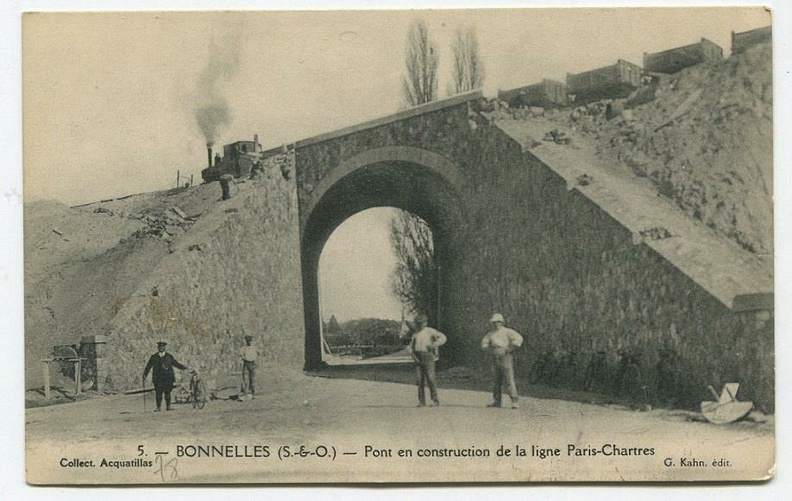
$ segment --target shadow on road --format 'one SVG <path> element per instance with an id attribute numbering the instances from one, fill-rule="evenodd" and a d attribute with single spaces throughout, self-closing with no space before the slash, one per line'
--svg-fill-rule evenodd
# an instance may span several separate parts
<path id="1" fill-rule="evenodd" d="M 352 408 L 367 408 L 369 409 L 380 408 L 405 409 L 410 408 L 430 408 L 434 407 L 430 405 L 424 406 L 418 406 L 414 405 L 371 405 L 349 406 Z M 438 407 L 449 408 L 460 408 L 477 409 L 485 407 L 484 405 L 475 405 L 453 404 L 442 404 Z"/>
<path id="2" fill-rule="evenodd" d="M 329 366 L 319 370 L 308 372 L 308 376 L 336 379 L 345 379 L 394 383 L 415 385 L 415 370 L 413 364 L 390 364 L 380 363 L 375 365 L 363 365 Z M 611 396 L 563 388 L 556 388 L 540 384 L 531 385 L 525 377 L 516 376 L 516 383 L 520 396 L 544 399 L 556 399 L 598 405 L 621 405 L 627 407 L 631 406 L 627 401 Z M 438 388 L 470 390 L 490 393 L 492 384 L 489 369 L 485 368 L 477 372 L 458 366 L 437 370 Z"/>

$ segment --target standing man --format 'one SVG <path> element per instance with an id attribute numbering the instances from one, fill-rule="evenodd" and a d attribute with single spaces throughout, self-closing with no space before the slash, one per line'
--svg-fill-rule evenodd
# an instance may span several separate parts
<path id="1" fill-rule="evenodd" d="M 157 343 L 158 350 L 156 354 L 151 355 L 143 373 L 143 379 L 144 387 L 147 375 L 153 368 L 152 378 L 155 391 L 156 408 L 155 411 L 160 411 L 163 393 L 165 397 L 166 409 L 168 411 L 172 410 L 171 403 L 171 392 L 175 382 L 175 378 L 174 367 L 183 370 L 189 369 L 188 367 L 181 364 L 170 354 L 165 351 L 167 343 L 164 340 Z"/>
<path id="2" fill-rule="evenodd" d="M 250 400 L 254 398 L 254 385 L 256 362 L 259 352 L 257 348 L 252 343 L 253 337 L 249 335 L 245 335 L 245 346 L 241 349 L 240 354 L 243 363 L 242 368 L 242 387 L 243 399 L 249 396 Z"/>
<path id="3" fill-rule="evenodd" d="M 227 200 L 231 198 L 230 188 L 230 184 L 235 181 L 232 175 L 227 173 L 222 175 L 218 178 L 220 183 L 222 192 L 222 200 Z"/>
<path id="4" fill-rule="evenodd" d="M 410 344 L 411 355 L 416 365 L 416 380 L 418 388 L 419 407 L 424 407 L 426 403 L 425 396 L 425 385 L 429 386 L 431 398 L 434 406 L 440 406 L 436 384 L 435 365 L 437 348 L 446 343 L 447 337 L 442 332 L 427 326 L 428 322 L 427 315 L 419 314 L 416 318 L 416 331 L 412 336 Z"/>
<path id="5" fill-rule="evenodd" d="M 492 329 L 483 338 L 481 342 L 481 348 L 491 355 L 494 375 L 493 400 L 487 407 L 501 407 L 502 401 L 502 387 L 505 382 L 514 409 L 519 408 L 517 391 L 514 376 L 514 370 L 513 351 L 523 345 L 523 337 L 516 331 L 506 327 L 504 317 L 499 313 L 495 313 L 491 318 Z"/>

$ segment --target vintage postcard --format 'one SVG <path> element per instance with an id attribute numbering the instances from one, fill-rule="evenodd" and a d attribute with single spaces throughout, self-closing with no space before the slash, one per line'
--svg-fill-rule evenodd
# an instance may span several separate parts
<path id="1" fill-rule="evenodd" d="M 762 481 L 775 473 L 772 18 L 761 6 L 710 8 L 531 9 L 379 11 L 29 12 L 22 16 L 24 185 L 25 465 L 30 485 L 96 484 L 471 483 L 574 481 Z"/>

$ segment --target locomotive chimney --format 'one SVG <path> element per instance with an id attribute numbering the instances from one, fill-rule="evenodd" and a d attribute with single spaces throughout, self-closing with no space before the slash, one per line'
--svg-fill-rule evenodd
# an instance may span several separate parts
<path id="1" fill-rule="evenodd" d="M 212 167 L 212 148 L 211 144 L 207 144 L 208 162 L 208 167 Z"/>

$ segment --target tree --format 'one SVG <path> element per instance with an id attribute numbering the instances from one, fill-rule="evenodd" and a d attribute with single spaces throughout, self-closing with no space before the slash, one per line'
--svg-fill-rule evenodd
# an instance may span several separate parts
<path id="1" fill-rule="evenodd" d="M 437 71 L 439 60 L 437 51 L 434 43 L 431 39 L 427 25 L 424 20 L 414 20 L 408 29 L 406 44 L 406 75 L 402 78 L 404 99 L 406 106 L 414 106 L 437 100 Z"/>
<path id="2" fill-rule="evenodd" d="M 359 344 L 365 345 L 374 344 L 381 345 L 400 346 L 401 342 L 398 335 L 400 325 L 399 321 L 388 319 L 361 318 L 342 323 L 341 329 L 347 335 Z"/>
<path id="3" fill-rule="evenodd" d="M 452 86 L 450 90 L 450 94 L 456 94 L 482 88 L 484 79 L 484 66 L 479 53 L 479 49 L 477 37 L 473 27 L 465 29 L 458 28 L 455 33 L 455 37 L 452 43 L 453 64 L 452 75 Z"/>
<path id="4" fill-rule="evenodd" d="M 325 331 L 330 334 L 334 334 L 339 332 L 340 331 L 340 327 L 338 322 L 335 316 L 333 315 L 332 314 L 326 326 Z"/>
<path id="5" fill-rule="evenodd" d="M 423 220 L 408 212 L 401 211 L 391 220 L 391 245 L 397 257 L 397 264 L 391 276 L 392 289 L 397 298 L 413 313 L 425 313 L 437 311 L 437 273 L 431 229 Z M 439 60 L 437 49 L 431 38 L 425 20 L 414 20 L 409 27 L 406 42 L 406 75 L 402 79 L 405 105 L 416 106 L 437 100 L 437 71 Z"/>
<path id="6" fill-rule="evenodd" d="M 393 292 L 403 305 L 413 313 L 426 313 L 435 312 L 437 307 L 437 268 L 434 256 L 434 245 L 431 230 L 427 223 L 418 217 L 406 211 L 401 211 L 391 220 L 390 237 L 392 246 L 397 258 L 397 263 L 391 275 L 391 284 Z"/>

